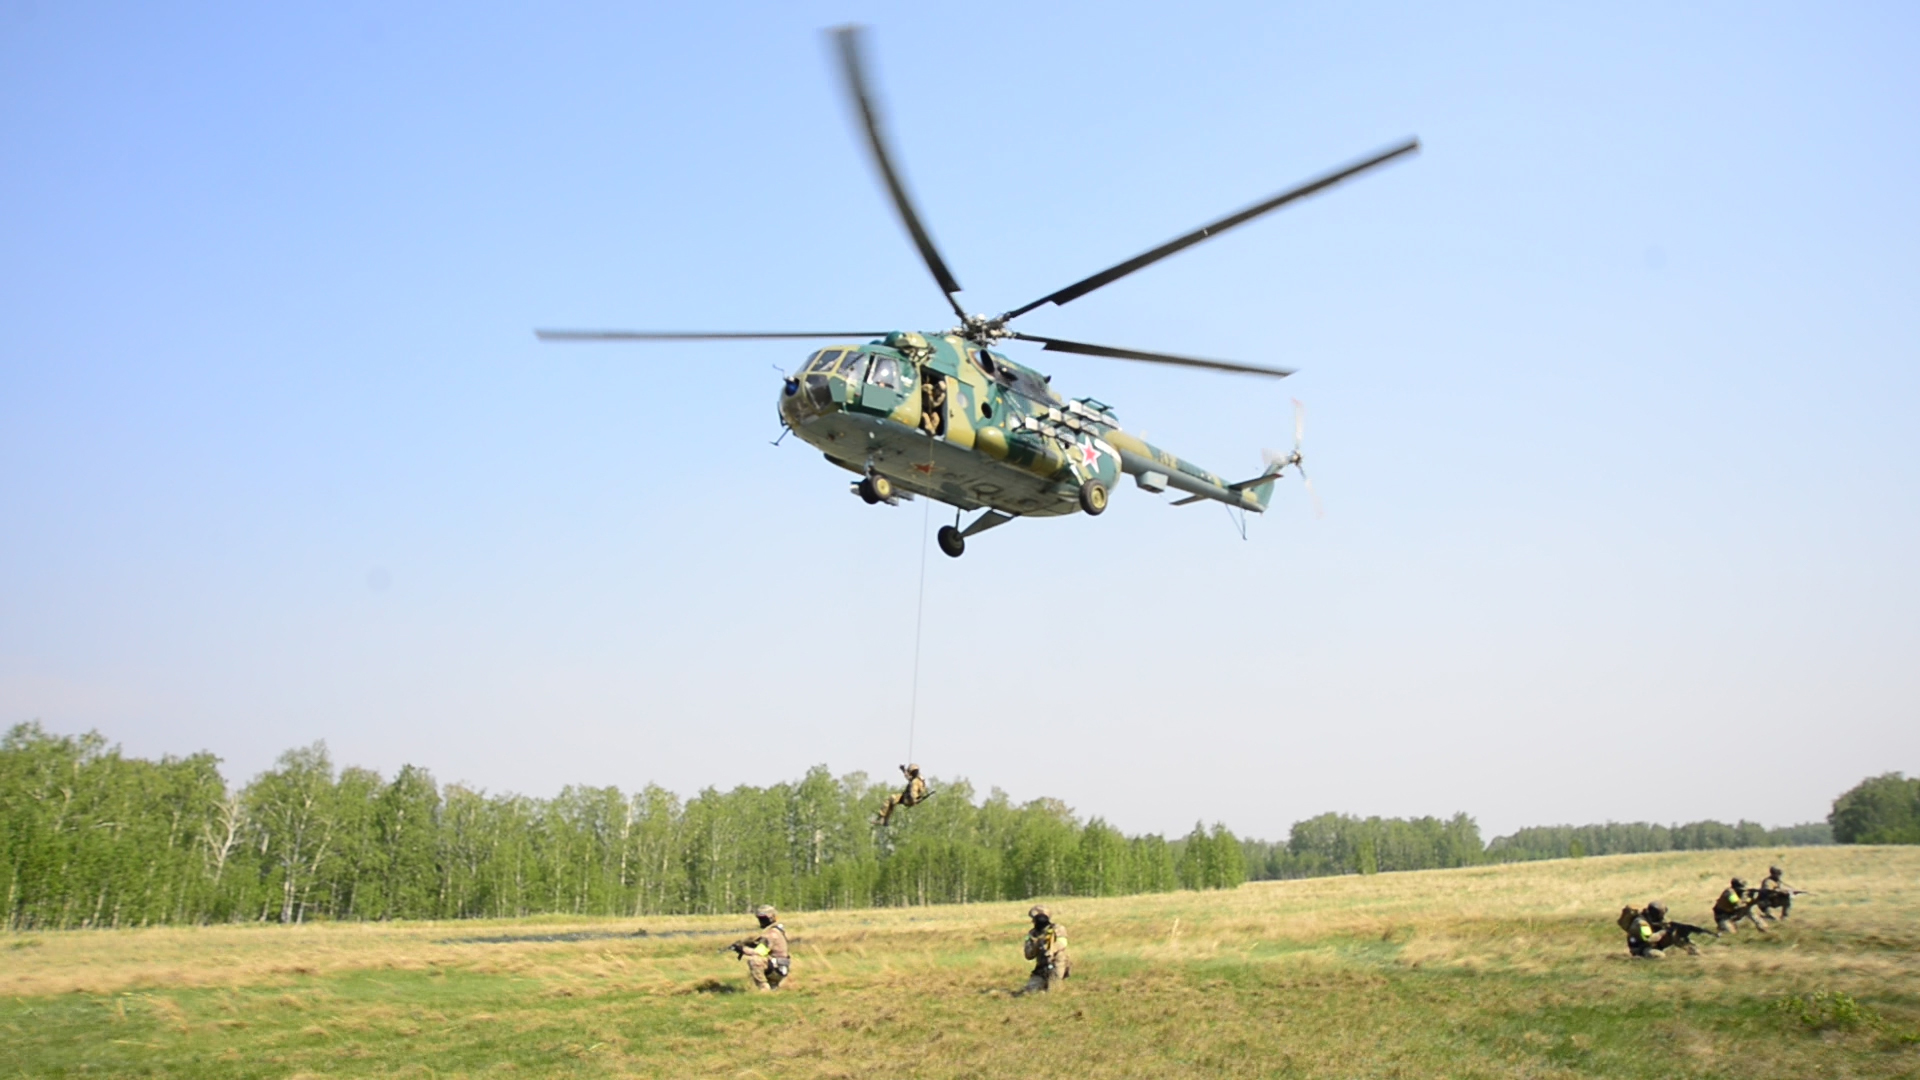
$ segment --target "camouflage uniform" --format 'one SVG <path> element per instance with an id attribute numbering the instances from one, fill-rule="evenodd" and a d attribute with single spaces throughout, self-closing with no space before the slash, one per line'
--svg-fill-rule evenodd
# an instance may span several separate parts
<path id="1" fill-rule="evenodd" d="M 1641 910 L 1629 906 L 1623 908 L 1617 923 L 1625 931 L 1630 955 L 1635 958 L 1661 959 L 1665 956 L 1658 944 L 1659 936 L 1652 923 Z"/>
<path id="2" fill-rule="evenodd" d="M 1667 950 L 1677 947 L 1682 948 L 1690 955 L 1696 956 L 1700 955 L 1698 948 L 1687 935 L 1674 928 L 1668 920 L 1666 905 L 1658 900 L 1649 904 L 1644 913 L 1644 918 L 1656 936 L 1652 942 L 1652 946 L 1663 953 Z"/>
<path id="3" fill-rule="evenodd" d="M 877 820 L 877 824 L 884 827 L 889 823 L 891 815 L 896 806 L 903 807 L 911 807 L 926 799 L 928 788 L 920 773 L 920 767 L 916 764 L 898 766 L 907 779 L 906 787 L 899 793 L 890 794 Z"/>
<path id="4" fill-rule="evenodd" d="M 1753 901 L 1740 878 L 1730 880 L 1730 886 L 1714 901 L 1713 912 L 1718 931 L 1723 934 L 1734 932 L 1736 926 L 1743 919 L 1751 923 L 1755 929 L 1762 933 L 1767 932 L 1753 911 Z"/>
<path id="5" fill-rule="evenodd" d="M 769 905 L 763 905 L 754 912 L 760 923 L 761 933 L 742 940 L 737 945 L 748 966 L 749 975 L 756 990 L 770 991 L 779 989 L 783 981 L 790 973 L 790 957 L 787 938 L 782 924 L 777 921 L 777 912 Z"/>
<path id="6" fill-rule="evenodd" d="M 1792 905 L 1793 889 L 1785 883 L 1782 870 L 1777 867 L 1769 867 L 1769 876 L 1760 883 L 1755 906 L 1760 913 L 1774 918 L 1773 911 L 1777 909 L 1779 920 L 1788 917 Z"/>
<path id="7" fill-rule="evenodd" d="M 1033 925 L 1023 944 L 1023 955 L 1035 964 L 1027 984 L 1018 994 L 1050 991 L 1057 983 L 1070 976 L 1070 962 L 1067 951 L 1067 938 L 1062 927 L 1052 921 L 1046 907 L 1035 905 L 1029 912 Z"/>
<path id="8" fill-rule="evenodd" d="M 929 436 L 942 436 L 946 434 L 946 408 L 947 398 L 945 377 L 939 373 L 927 370 L 922 385 L 922 409 L 920 427 Z"/>

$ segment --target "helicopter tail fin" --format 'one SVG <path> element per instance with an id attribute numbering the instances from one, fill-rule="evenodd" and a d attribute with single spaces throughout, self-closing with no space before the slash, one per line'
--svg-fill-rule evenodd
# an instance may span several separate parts
<path id="1" fill-rule="evenodd" d="M 1274 459 L 1270 458 L 1263 473 L 1253 480 L 1243 481 L 1230 485 L 1230 489 L 1245 492 L 1252 495 L 1259 508 L 1263 511 L 1267 508 L 1271 500 L 1278 480 L 1285 465 L 1289 463 L 1286 459 Z"/>
<path id="2" fill-rule="evenodd" d="M 1280 475 L 1277 470 L 1269 475 L 1269 479 L 1252 489 L 1252 493 L 1263 511 L 1270 503 L 1276 487 L 1276 481 Z"/>

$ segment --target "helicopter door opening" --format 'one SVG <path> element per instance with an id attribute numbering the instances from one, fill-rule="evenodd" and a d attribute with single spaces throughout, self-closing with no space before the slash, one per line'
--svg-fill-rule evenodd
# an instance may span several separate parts
<path id="1" fill-rule="evenodd" d="M 947 403 L 946 376 L 929 369 L 923 372 L 921 391 L 921 429 L 931 437 L 944 437 L 947 432 Z"/>

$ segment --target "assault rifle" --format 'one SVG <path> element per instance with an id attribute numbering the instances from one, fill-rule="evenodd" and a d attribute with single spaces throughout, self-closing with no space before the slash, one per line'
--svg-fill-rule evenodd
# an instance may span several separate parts
<path id="1" fill-rule="evenodd" d="M 1681 944 L 1687 944 L 1693 935 L 1708 935 L 1717 939 L 1719 935 L 1718 931 L 1701 926 L 1674 921 L 1669 921 L 1661 928 L 1672 936 L 1673 940 Z"/>
<path id="2" fill-rule="evenodd" d="M 1038 969 L 1049 974 L 1056 968 L 1054 958 L 1056 939 L 1055 932 L 1050 925 L 1047 932 L 1038 937 L 1028 936 L 1027 941 L 1033 945 L 1035 952 L 1034 960 Z"/>

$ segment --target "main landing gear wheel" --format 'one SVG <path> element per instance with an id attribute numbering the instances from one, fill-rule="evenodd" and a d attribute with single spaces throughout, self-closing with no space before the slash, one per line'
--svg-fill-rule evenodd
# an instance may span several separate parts
<path id="1" fill-rule="evenodd" d="M 884 476 L 877 474 L 871 474 L 858 483 L 858 493 L 863 500 L 870 505 L 877 504 L 891 498 L 893 494 L 890 481 Z"/>
<path id="2" fill-rule="evenodd" d="M 1079 500 L 1082 510 L 1090 516 L 1098 516 L 1107 508 L 1109 497 L 1108 490 L 1100 480 L 1088 480 L 1080 487 Z"/>
<path id="3" fill-rule="evenodd" d="M 940 528 L 935 536 L 940 550 L 949 557 L 958 558 L 965 552 L 965 538 L 955 526 L 947 525 Z"/>

